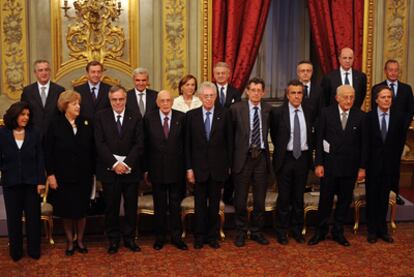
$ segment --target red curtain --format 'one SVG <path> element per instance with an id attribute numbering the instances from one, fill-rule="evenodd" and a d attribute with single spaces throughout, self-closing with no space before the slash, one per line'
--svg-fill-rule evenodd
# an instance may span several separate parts
<path id="1" fill-rule="evenodd" d="M 213 0 L 213 19 L 212 42 L 213 65 L 218 62 L 223 61 L 230 65 L 232 74 L 230 83 L 237 88 L 242 91 L 246 85 L 255 61 L 265 27 L 267 17 L 270 5 L 270 0 L 246 0 L 242 1 L 238 0 Z"/>
<path id="2" fill-rule="evenodd" d="M 310 20 L 313 39 L 322 68 L 325 74 L 339 67 L 337 59 L 340 50 L 345 47 L 353 48 L 354 52 L 354 61 L 353 68 L 360 70 L 362 66 L 362 52 L 363 28 L 364 0 L 308 0 Z"/>

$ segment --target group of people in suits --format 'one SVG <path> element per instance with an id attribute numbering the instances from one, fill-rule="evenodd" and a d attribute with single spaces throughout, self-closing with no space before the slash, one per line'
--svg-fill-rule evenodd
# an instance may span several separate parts
<path id="1" fill-rule="evenodd" d="M 314 169 L 321 182 L 317 230 L 307 244 L 314 245 L 325 239 L 335 194 L 338 196 L 331 237 L 341 245 L 348 246 L 343 227 L 352 196 L 355 181 L 366 179 L 368 226 L 368 241 L 373 244 L 379 238 L 392 243 L 385 223 L 389 191 L 398 192 L 399 164 L 407 130 L 413 116 L 414 102 L 411 87 L 398 80 L 399 68 L 397 60 L 389 60 L 385 65 L 386 81 L 372 88 L 372 112 L 366 114 L 360 109 L 366 94 L 366 76 L 353 68 L 353 49 L 343 48 L 338 58 L 340 68 L 325 76 L 319 86 L 312 81 L 313 66 L 308 60 L 297 64 L 297 79 L 288 83 L 284 103 L 276 109 L 264 101 L 265 83 L 261 78 L 251 78 L 246 85 L 246 101 L 241 101 L 241 93 L 229 84 L 230 70 L 226 63 L 218 62 L 213 69 L 214 83 L 206 81 L 197 86 L 197 79 L 189 73 L 179 81 L 179 97 L 173 99 L 169 91 L 163 90 L 159 92 L 149 89 L 149 74 L 145 68 L 137 68 L 133 73 L 134 88 L 128 92 L 121 86 L 110 86 L 102 82 L 103 65 L 95 60 L 86 65 L 87 83 L 67 91 L 62 87 L 50 81 L 50 67 L 46 60 L 37 60 L 34 65 L 37 82 L 25 87 L 20 102 L 13 104 L 5 114 L 5 128 L 0 129 L 0 164 L 9 231 L 11 257 L 18 261 L 23 255 L 21 217 L 24 211 L 27 224 L 29 257 L 40 258 L 40 215 L 39 196 L 47 179 L 55 215 L 62 217 L 67 241 L 66 256 L 88 252 L 84 239 L 87 210 L 95 176 L 102 184 L 105 203 L 105 233 L 109 242 L 107 253 L 117 253 L 122 238 L 125 247 L 134 252 L 141 251 L 135 240 L 138 193 L 140 181 L 152 185 L 155 215 L 155 240 L 153 248 L 160 251 L 166 243 L 169 229 L 172 244 L 183 251 L 189 248 L 181 237 L 180 204 L 187 184 L 194 186 L 195 215 L 194 248 L 199 249 L 206 244 L 215 249 L 220 247 L 218 236 L 218 213 L 221 199 L 234 205 L 236 233 L 234 244 L 243 248 L 249 233 L 251 240 L 263 245 L 270 243 L 263 233 L 265 204 L 270 171 L 273 167 L 278 186 L 276 213 L 276 239 L 281 244 L 287 244 L 289 231 L 298 243 L 306 242 L 301 233 L 303 225 L 303 197 L 309 171 Z M 253 198 L 253 210 L 248 218 L 247 205 L 250 186 Z M 121 198 L 124 206 L 124 218 L 122 228 L 119 217 Z M 269 134 L 275 147 L 271 162 L 268 141 Z"/>

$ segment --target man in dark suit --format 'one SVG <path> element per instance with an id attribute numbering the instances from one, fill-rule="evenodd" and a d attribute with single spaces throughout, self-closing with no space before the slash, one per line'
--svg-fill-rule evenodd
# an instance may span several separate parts
<path id="1" fill-rule="evenodd" d="M 389 194 L 393 184 L 398 181 L 400 173 L 400 163 L 401 157 L 399 149 L 402 141 L 405 141 L 404 116 L 398 109 L 392 109 L 393 93 L 391 89 L 386 85 L 376 86 L 375 93 L 375 97 L 376 107 L 367 115 L 368 141 L 368 156 L 366 174 L 366 198 L 368 235 L 367 239 L 369 243 L 375 243 L 379 237 L 386 242 L 393 243 L 393 238 L 389 235 L 386 220 L 389 202 Z"/>
<path id="2" fill-rule="evenodd" d="M 37 81 L 23 88 L 23 92 L 20 100 L 29 103 L 32 111 L 32 118 L 33 124 L 40 132 L 43 136 L 46 132 L 52 118 L 58 114 L 57 105 L 59 94 L 65 90 L 62 86 L 50 81 L 50 69 L 49 62 L 45 60 L 36 60 L 34 63 L 34 71 Z"/>
<path id="3" fill-rule="evenodd" d="M 231 105 L 237 102 L 241 101 L 241 94 L 239 90 L 229 84 L 230 73 L 230 69 L 227 63 L 223 62 L 218 62 L 213 69 L 213 75 L 216 82 L 217 89 L 218 93 L 218 98 L 217 96 L 215 105 L 219 105 L 225 108 L 230 108 Z M 223 202 L 227 204 L 233 204 L 233 199 L 234 187 L 233 176 L 229 176 L 231 177 L 226 181 L 224 185 L 223 196 Z"/>
<path id="4" fill-rule="evenodd" d="M 298 80 L 302 83 L 304 88 L 303 93 L 302 105 L 308 108 L 312 115 L 312 120 L 311 125 L 314 129 L 317 120 L 319 116 L 321 110 L 324 105 L 324 101 L 322 89 L 319 85 L 311 81 L 313 73 L 313 66 L 311 62 L 305 60 L 298 63 L 297 68 L 297 74 Z"/>
<path id="5" fill-rule="evenodd" d="M 354 107 L 361 108 L 362 105 L 365 98 L 367 87 L 367 79 L 365 74 L 352 68 L 353 63 L 354 59 L 354 54 L 352 49 L 348 48 L 343 48 L 340 52 L 338 59 L 340 66 L 340 68 L 331 72 L 322 79 L 321 86 L 323 90 L 323 94 L 325 99 L 325 105 L 327 106 L 336 103 L 335 99 L 336 95 L 336 89 L 341 85 L 350 85 L 354 88 L 355 92 L 355 100 Z"/>
<path id="6" fill-rule="evenodd" d="M 343 225 L 351 203 L 356 179 L 360 181 L 365 178 L 365 172 L 367 151 L 366 138 L 365 113 L 360 110 L 359 107 L 353 107 L 355 96 L 355 92 L 352 86 L 348 85 L 338 86 L 336 99 L 338 104 L 327 107 L 322 110 L 317 131 L 315 167 L 315 175 L 321 179 L 320 192 L 320 196 L 318 208 L 318 222 L 317 231 L 307 244 L 314 245 L 325 239 L 328 229 L 328 223 L 332 208 L 335 193 L 338 197 L 337 200 L 333 226 L 331 231 L 333 240 L 344 246 L 350 246 L 344 235 Z"/>
<path id="7" fill-rule="evenodd" d="M 143 127 L 141 116 L 133 113 L 125 109 L 127 95 L 125 89 L 119 86 L 115 86 L 110 89 L 108 96 L 112 108 L 106 109 L 99 112 L 96 117 L 95 128 L 95 141 L 98 155 L 96 169 L 97 178 L 102 181 L 105 202 L 106 206 L 105 215 L 105 224 L 106 234 L 109 240 L 108 254 L 112 254 L 117 253 L 121 236 L 119 220 L 119 212 L 121 197 L 122 196 L 124 200 L 125 219 L 122 234 L 124 241 L 124 245 L 133 252 L 140 251 L 140 248 L 136 245 L 134 241 L 136 226 L 136 214 L 138 194 L 138 184 L 141 178 L 140 166 L 139 162 L 140 158 L 143 153 L 144 144 Z"/>
<path id="8" fill-rule="evenodd" d="M 108 98 L 108 93 L 110 89 L 110 85 L 102 82 L 101 81 L 103 74 L 104 67 L 100 62 L 96 61 L 90 61 L 86 66 L 86 74 L 88 81 L 84 84 L 73 88 L 76 92 L 80 93 L 82 98 L 80 115 L 84 118 L 93 123 L 95 116 L 98 111 L 111 107 Z"/>
<path id="9" fill-rule="evenodd" d="M 143 68 L 136 68 L 133 73 L 133 81 L 135 85 L 135 88 L 128 91 L 127 105 L 127 109 L 135 113 L 139 113 L 142 117 L 152 111 L 158 109 L 156 102 L 157 94 L 159 92 L 147 88 L 149 85 L 149 74 L 147 69 Z"/>
<path id="10" fill-rule="evenodd" d="M 406 137 L 408 129 L 413 119 L 414 109 L 414 101 L 413 92 L 411 86 L 402 82 L 398 80 L 399 76 L 399 65 L 398 61 L 390 59 L 386 62 L 384 68 L 384 72 L 386 76 L 386 80 L 380 83 L 375 85 L 372 89 L 371 96 L 371 100 L 372 110 L 375 110 L 377 106 L 375 92 L 378 86 L 382 86 L 384 85 L 390 87 L 393 93 L 393 98 L 391 107 L 392 111 L 397 111 L 403 114 L 403 119 L 404 123 L 403 128 L 404 132 L 403 136 Z M 391 184 L 391 188 L 397 195 L 397 204 L 404 205 L 404 201 L 400 198 L 399 193 L 399 177 L 393 180 L 395 182 Z M 402 154 L 405 142 L 405 140 L 403 140 L 397 153 Z"/>
<path id="11" fill-rule="evenodd" d="M 234 243 L 238 247 L 244 246 L 248 229 L 247 214 L 247 200 L 250 183 L 252 187 L 254 202 L 250 225 L 251 239 L 263 245 L 269 244 L 269 242 L 264 236 L 262 232 L 264 221 L 265 200 L 268 182 L 269 164 L 269 156 L 268 137 L 270 105 L 261 100 L 264 95 L 265 83 L 261 78 L 253 78 L 248 81 L 247 90 L 248 101 L 244 101 L 237 103 L 231 107 L 234 135 L 235 139 L 234 146 L 234 154 L 232 171 L 234 175 L 235 187 L 235 220 L 237 232 L 236 238 Z"/>
<path id="12" fill-rule="evenodd" d="M 312 163 L 312 135 L 311 114 L 306 106 L 302 106 L 303 92 L 303 84 L 298 80 L 293 80 L 288 83 L 286 94 L 288 102 L 280 107 L 271 111 L 270 118 L 270 130 L 272 141 L 274 146 L 273 159 L 273 167 L 277 178 L 278 188 L 278 194 L 276 210 L 276 236 L 279 243 L 284 245 L 288 243 L 287 234 L 290 222 L 293 238 L 299 243 L 303 243 L 306 241 L 301 233 L 303 226 L 304 201 L 303 196 L 309 170 Z"/>
<path id="13" fill-rule="evenodd" d="M 163 248 L 167 231 L 168 221 L 167 215 L 169 212 L 169 219 L 171 230 L 171 241 L 173 245 L 182 250 L 188 250 L 187 246 L 181 238 L 182 230 L 180 212 L 181 195 L 184 185 L 185 172 L 184 165 L 184 132 L 185 114 L 172 109 L 173 100 L 169 91 L 163 90 L 158 93 L 157 102 L 159 109 L 148 113 L 144 118 L 145 148 L 145 153 L 146 169 L 144 175 L 144 179 L 146 183 L 152 183 L 155 216 L 156 220 L 156 240 L 153 246 L 154 250 L 159 250 Z"/>
<path id="14" fill-rule="evenodd" d="M 199 96 L 202 103 L 202 107 L 187 112 L 186 117 L 186 133 L 185 144 L 187 179 L 190 184 L 194 184 L 195 212 L 195 232 L 194 248 L 198 249 L 202 248 L 204 243 L 208 243 L 211 248 L 216 249 L 220 247 L 218 240 L 218 218 L 221 189 L 230 172 L 232 152 L 232 144 L 233 140 L 231 124 L 230 112 L 215 105 L 217 94 L 216 86 L 210 82 L 203 82 L 199 89 Z"/>

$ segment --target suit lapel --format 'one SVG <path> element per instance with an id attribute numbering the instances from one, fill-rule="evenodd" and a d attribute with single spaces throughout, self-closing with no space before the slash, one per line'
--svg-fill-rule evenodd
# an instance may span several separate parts
<path id="1" fill-rule="evenodd" d="M 35 82 L 33 87 L 34 95 L 35 100 L 39 106 L 40 107 L 43 109 L 44 109 L 40 95 L 40 94 L 37 82 Z"/>
<path id="2" fill-rule="evenodd" d="M 268 126 L 267 125 L 268 123 L 266 119 L 267 108 L 262 100 L 261 105 L 261 115 L 262 131 L 262 135 L 263 141 L 265 146 L 266 145 L 267 135 Z"/>
<path id="3" fill-rule="evenodd" d="M 126 132 L 126 130 L 132 130 L 132 128 L 130 126 L 132 122 L 133 118 L 125 109 L 124 116 L 121 128 L 121 135 L 117 134 L 122 138 Z M 115 128 L 117 133 L 118 133 L 116 125 L 116 122 L 115 124 Z"/>
<path id="4" fill-rule="evenodd" d="M 242 124 L 244 128 L 245 132 L 245 133 L 249 138 L 251 130 L 250 129 L 250 113 L 248 100 L 247 100 L 242 107 L 241 116 L 242 120 Z"/>
<path id="5" fill-rule="evenodd" d="M 210 140 L 213 135 L 217 127 L 216 127 L 222 119 L 222 113 L 221 109 L 220 109 L 216 107 L 214 110 L 214 114 L 212 120 L 212 124 L 210 134 Z"/>
<path id="6" fill-rule="evenodd" d="M 172 111 L 170 123 L 170 129 L 168 138 L 173 137 L 178 128 L 179 128 L 179 124 L 180 124 L 174 111 Z M 163 133 L 162 131 L 162 135 L 164 135 Z"/>
<path id="7" fill-rule="evenodd" d="M 289 106 L 287 106 L 290 104 L 285 105 L 283 109 L 284 109 L 284 112 L 282 113 L 283 119 L 283 121 L 286 127 L 287 132 L 289 135 L 290 136 L 291 129 L 290 126 L 290 117 Z"/>
<path id="8" fill-rule="evenodd" d="M 355 71 L 352 69 L 352 77 L 353 81 L 352 85 L 354 88 L 358 88 L 359 83 L 359 79 Z"/>
<path id="9" fill-rule="evenodd" d="M 99 89 L 97 98 L 94 104 L 96 108 L 97 105 L 98 106 L 104 96 L 103 87 L 103 83 L 101 82 L 99 86 Z"/>

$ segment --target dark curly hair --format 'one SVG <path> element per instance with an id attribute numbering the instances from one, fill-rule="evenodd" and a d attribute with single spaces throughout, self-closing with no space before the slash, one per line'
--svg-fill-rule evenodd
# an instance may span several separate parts
<path id="1" fill-rule="evenodd" d="M 33 118 L 32 112 L 30 106 L 27 102 L 22 101 L 14 103 L 10 106 L 6 112 L 3 117 L 5 127 L 11 130 L 16 129 L 18 126 L 17 119 L 18 117 L 25 109 L 29 110 L 30 115 L 28 123 L 26 127 L 30 127 L 32 123 L 32 116 Z"/>

